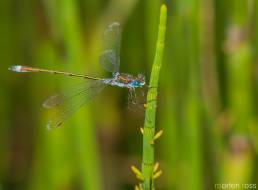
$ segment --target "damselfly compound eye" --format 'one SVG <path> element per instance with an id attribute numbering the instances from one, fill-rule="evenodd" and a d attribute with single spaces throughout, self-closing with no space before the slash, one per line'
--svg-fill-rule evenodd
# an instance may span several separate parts
<path id="1" fill-rule="evenodd" d="M 145 82 L 145 76 L 144 75 L 140 73 L 140 75 L 139 73 L 137 77 L 139 81 L 144 82 Z"/>

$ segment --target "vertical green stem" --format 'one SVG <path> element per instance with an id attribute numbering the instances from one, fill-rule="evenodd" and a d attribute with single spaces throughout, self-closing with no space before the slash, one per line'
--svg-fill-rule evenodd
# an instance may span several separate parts
<path id="1" fill-rule="evenodd" d="M 165 36 L 166 28 L 167 12 L 167 8 L 165 5 L 161 5 L 160 22 L 158 33 L 158 37 L 156 47 L 156 51 L 153 65 L 150 80 L 149 89 L 147 97 L 147 107 L 146 111 L 144 128 L 143 139 L 143 150 L 142 169 L 142 173 L 144 177 L 143 188 L 145 190 L 149 190 L 154 189 L 153 181 L 152 177 L 154 168 L 154 148 L 153 143 L 155 132 L 155 119 L 156 113 L 157 95 L 157 91 L 159 76 L 163 55 Z"/>

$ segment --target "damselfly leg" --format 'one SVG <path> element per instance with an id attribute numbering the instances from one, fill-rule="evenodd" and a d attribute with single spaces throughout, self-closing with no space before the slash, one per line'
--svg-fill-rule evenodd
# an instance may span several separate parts
<path id="1" fill-rule="evenodd" d="M 156 87 L 151 87 L 147 85 L 142 86 L 144 87 L 138 89 L 132 90 L 129 89 L 128 98 L 128 109 L 134 112 L 137 112 L 137 114 L 139 110 L 145 110 L 146 108 L 151 102 L 156 101 L 156 99 L 148 100 L 147 102 L 147 95 L 148 91 L 154 88 L 158 88 Z"/>

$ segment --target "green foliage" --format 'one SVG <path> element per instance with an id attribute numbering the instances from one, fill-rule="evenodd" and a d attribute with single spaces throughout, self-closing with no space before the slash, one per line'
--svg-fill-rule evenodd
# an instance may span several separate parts
<path id="1" fill-rule="evenodd" d="M 150 178 L 155 178 L 155 189 L 176 190 L 188 189 L 195 190 L 220 188 L 222 184 L 254 184 L 258 183 L 257 153 L 258 149 L 258 79 L 257 75 L 258 45 L 258 1 L 252 0 L 175 0 L 171 1 L 147 0 L 140 1 L 134 0 L 119 1 L 115 0 L 104 1 L 96 0 L 41 0 L 37 1 L 29 0 L 18 1 L 14 0 L 0 0 L 0 55 L 1 59 L 0 84 L 0 189 L 63 189 L 110 190 L 131 189 L 137 182 L 134 175 L 130 172 L 130 166 L 143 161 L 151 166 L 131 167 L 138 179 L 142 180 L 144 187 L 150 186 Z M 137 132 L 139 127 L 143 126 L 144 120 L 142 111 L 136 107 L 131 111 L 127 109 L 128 92 L 124 89 L 109 87 L 91 104 L 84 107 L 69 119 L 62 128 L 50 131 L 44 129 L 51 113 L 41 107 L 41 103 L 49 96 L 82 81 L 71 80 L 65 77 L 48 75 L 11 73 L 6 69 L 11 65 L 27 65 L 87 74 L 96 77 L 110 77 L 110 73 L 105 73 L 99 65 L 98 61 L 102 48 L 102 37 L 105 26 L 114 21 L 120 22 L 122 26 L 121 72 L 134 74 L 143 73 L 150 82 L 145 124 L 142 128 L 144 134 L 144 146 L 141 150 L 141 135 Z M 163 36 L 158 27 L 160 2 L 166 3 L 168 10 L 166 32 L 166 46 L 160 75 L 151 70 L 153 61 L 161 63 L 161 53 L 155 54 L 156 38 L 158 33 L 159 39 Z M 164 129 L 164 134 L 159 138 L 163 131 L 153 129 Z M 144 150 L 143 159 L 140 155 Z"/>

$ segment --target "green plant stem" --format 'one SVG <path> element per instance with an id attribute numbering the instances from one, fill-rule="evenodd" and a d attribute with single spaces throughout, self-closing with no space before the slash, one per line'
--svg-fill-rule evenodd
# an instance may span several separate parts
<path id="1" fill-rule="evenodd" d="M 153 65 L 150 79 L 149 88 L 147 96 L 147 106 L 145 115 L 145 119 L 143 137 L 143 150 L 142 169 L 142 173 L 144 177 L 143 186 L 143 190 L 150 190 L 154 189 L 154 184 L 152 179 L 154 167 L 154 148 L 153 143 L 155 132 L 155 119 L 156 115 L 157 95 L 157 90 L 160 70 L 162 62 L 164 47 L 165 36 L 166 28 L 167 12 L 167 8 L 164 4 L 161 6 L 160 19 L 160 23 L 158 33 L 158 37 L 156 47 L 156 51 Z"/>

